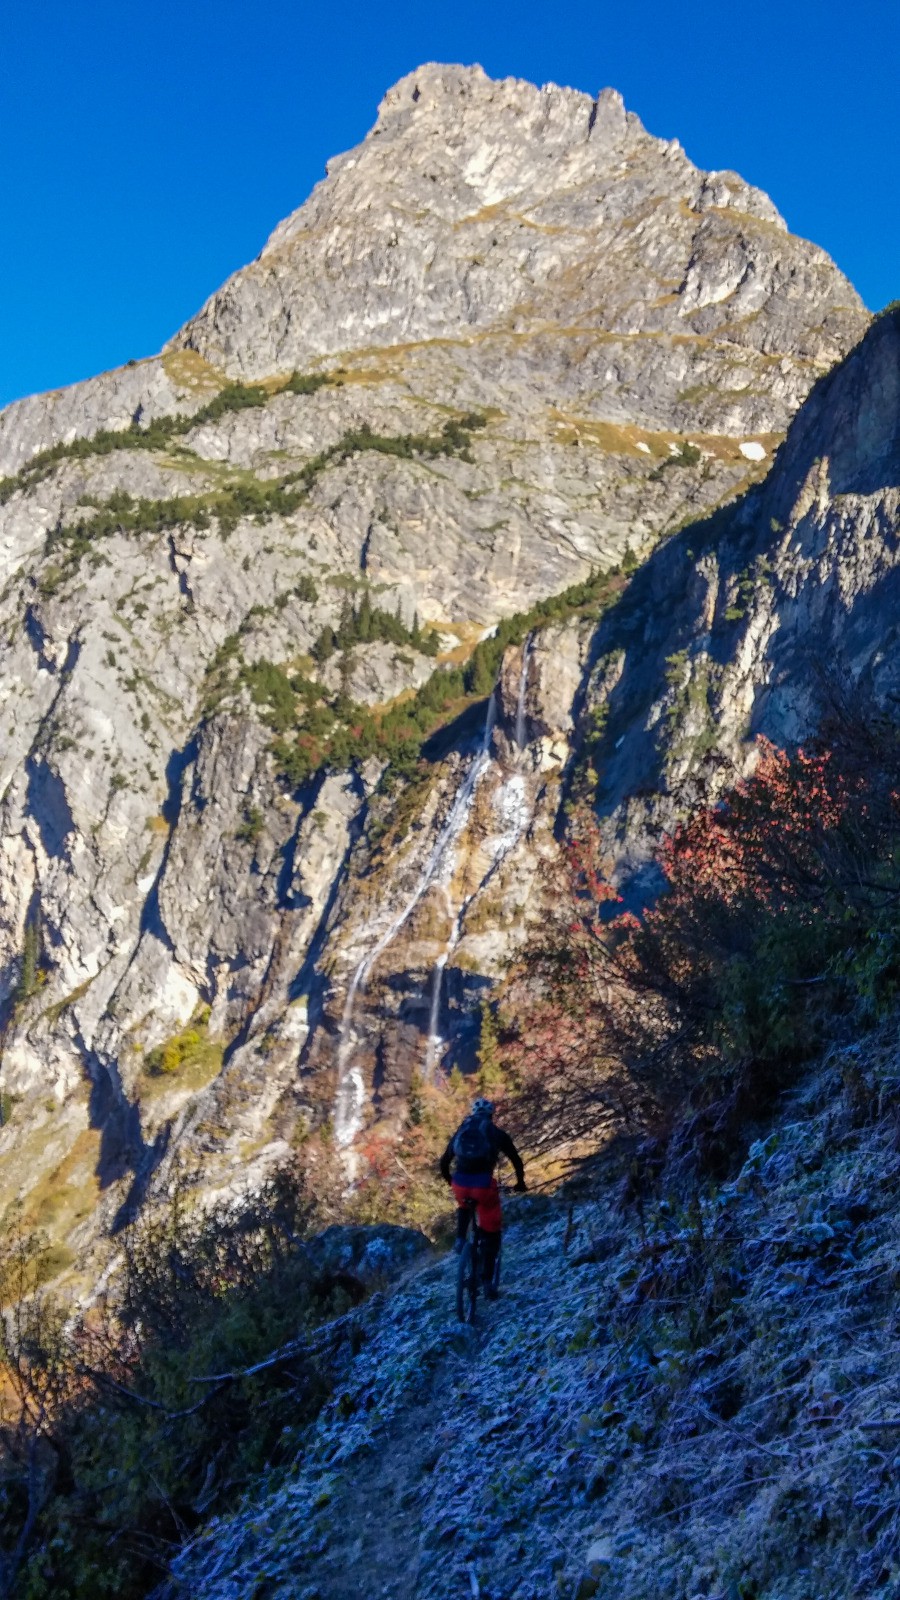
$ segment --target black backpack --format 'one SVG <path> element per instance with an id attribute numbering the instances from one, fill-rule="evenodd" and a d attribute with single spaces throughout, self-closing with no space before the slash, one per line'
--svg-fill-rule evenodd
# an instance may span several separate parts
<path id="1" fill-rule="evenodd" d="M 491 1163 L 495 1153 L 489 1130 L 491 1125 L 489 1116 L 482 1114 L 467 1117 L 456 1133 L 453 1140 L 453 1152 L 457 1161 L 465 1167 L 470 1168 L 480 1163 Z"/>

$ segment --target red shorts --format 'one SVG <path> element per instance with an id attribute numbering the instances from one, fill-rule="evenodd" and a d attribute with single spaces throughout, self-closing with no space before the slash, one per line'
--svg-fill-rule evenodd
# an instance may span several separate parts
<path id="1" fill-rule="evenodd" d="M 501 1201 L 496 1179 L 492 1178 L 488 1186 L 480 1185 L 467 1186 L 453 1178 L 452 1187 L 458 1206 L 462 1207 L 466 1200 L 473 1200 L 477 1201 L 476 1219 L 478 1227 L 489 1233 L 499 1232 L 502 1227 Z"/>

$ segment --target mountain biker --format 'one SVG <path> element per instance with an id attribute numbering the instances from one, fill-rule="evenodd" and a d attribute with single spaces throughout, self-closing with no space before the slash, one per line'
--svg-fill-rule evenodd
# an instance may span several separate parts
<path id="1" fill-rule="evenodd" d="M 440 1162 L 440 1171 L 446 1182 L 451 1185 L 457 1202 L 457 1236 L 454 1247 L 458 1254 L 462 1249 L 468 1230 L 470 1211 L 466 1201 L 475 1200 L 477 1225 L 484 1235 L 482 1274 L 486 1298 L 495 1299 L 497 1291 L 493 1283 L 494 1271 L 499 1251 L 502 1225 L 501 1202 L 494 1170 L 500 1153 L 507 1156 L 515 1171 L 517 1192 L 526 1189 L 523 1162 L 510 1136 L 493 1122 L 494 1104 L 487 1099 L 478 1098 L 473 1103 L 471 1112 L 450 1139 Z M 451 1177 L 451 1162 L 455 1168 Z"/>

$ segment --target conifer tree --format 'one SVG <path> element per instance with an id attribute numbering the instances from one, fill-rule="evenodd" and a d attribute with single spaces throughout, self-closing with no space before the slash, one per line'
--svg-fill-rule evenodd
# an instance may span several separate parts
<path id="1" fill-rule="evenodd" d="M 478 1083 L 480 1090 L 487 1094 L 501 1086 L 504 1080 L 504 1076 L 499 1049 L 499 1036 L 496 1015 L 490 1001 L 486 998 L 481 1001 L 480 1028 L 480 1037 L 477 1055 L 479 1064 Z"/>
<path id="2" fill-rule="evenodd" d="M 34 993 L 37 988 L 40 956 L 40 934 L 37 916 L 29 913 L 24 932 L 21 967 L 16 992 L 17 999 L 21 1002 L 28 1000 Z"/>

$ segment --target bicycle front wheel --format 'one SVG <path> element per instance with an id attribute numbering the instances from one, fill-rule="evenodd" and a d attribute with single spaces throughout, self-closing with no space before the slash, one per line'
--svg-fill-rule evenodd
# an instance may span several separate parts
<path id="1" fill-rule="evenodd" d="M 478 1284 L 477 1279 L 478 1263 L 476 1246 L 471 1240 L 467 1240 L 458 1259 L 456 1294 L 456 1306 L 458 1319 L 462 1322 L 473 1324 L 475 1318 L 475 1311 Z"/>

